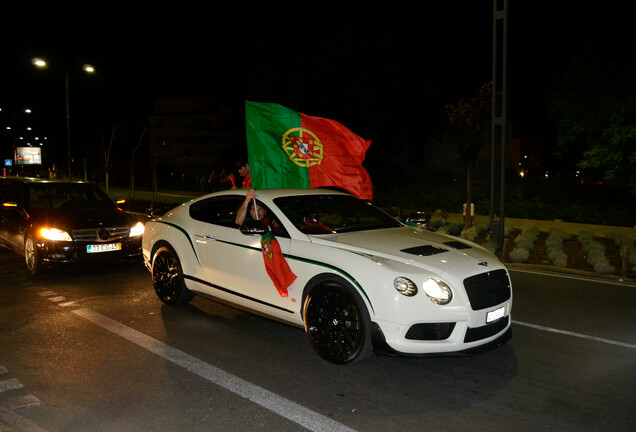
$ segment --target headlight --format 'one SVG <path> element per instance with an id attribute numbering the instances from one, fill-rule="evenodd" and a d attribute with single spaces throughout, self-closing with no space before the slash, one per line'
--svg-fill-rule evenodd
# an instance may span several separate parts
<path id="1" fill-rule="evenodd" d="M 71 242 L 72 240 L 69 234 L 65 231 L 60 230 L 55 228 L 42 228 L 40 231 L 40 235 L 44 238 L 48 240 L 57 241 L 67 241 Z"/>
<path id="2" fill-rule="evenodd" d="M 145 227 L 143 223 L 139 222 L 131 228 L 129 236 L 132 237 L 143 235 Z"/>
<path id="3" fill-rule="evenodd" d="M 431 301 L 439 305 L 446 305 L 451 301 L 453 296 L 452 291 L 448 285 L 441 281 L 436 279 L 429 278 L 424 281 L 423 285 L 423 289 Z"/>
<path id="4" fill-rule="evenodd" d="M 399 277 L 394 280 L 394 286 L 397 291 L 401 294 L 407 296 L 414 296 L 417 292 L 417 286 L 410 280 L 403 277 Z"/>

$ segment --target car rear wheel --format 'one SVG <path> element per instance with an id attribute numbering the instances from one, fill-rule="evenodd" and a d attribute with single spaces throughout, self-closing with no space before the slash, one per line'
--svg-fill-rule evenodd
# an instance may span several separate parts
<path id="1" fill-rule="evenodd" d="M 372 351 L 372 347 L 370 331 L 370 319 L 366 307 L 359 296 L 340 284 L 333 282 L 325 282 L 314 288 L 305 299 L 303 311 L 305 332 L 312 347 L 323 359 L 336 364 L 344 364 L 364 359 L 369 356 Z"/>
<path id="2" fill-rule="evenodd" d="M 25 262 L 27 269 L 34 275 L 42 271 L 42 263 L 41 258 L 39 255 L 37 247 L 32 235 L 33 234 L 28 234 L 25 240 L 24 250 L 24 254 Z"/>
<path id="3" fill-rule="evenodd" d="M 176 254 L 171 248 L 165 246 L 158 249 L 154 256 L 152 267 L 152 271 L 153 283 L 155 291 L 160 300 L 166 304 L 173 305 L 184 304 L 193 299 L 194 295 L 185 285 L 182 268 L 179 260 Z"/>

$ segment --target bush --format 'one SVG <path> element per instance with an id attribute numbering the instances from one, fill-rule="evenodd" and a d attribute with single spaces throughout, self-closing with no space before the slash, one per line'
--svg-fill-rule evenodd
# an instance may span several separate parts
<path id="1" fill-rule="evenodd" d="M 470 227 L 472 228 L 465 229 L 461 231 L 460 236 L 462 238 L 474 242 L 476 239 L 478 234 L 477 229 L 475 226 Z"/>
<path id="2" fill-rule="evenodd" d="M 522 228 L 522 232 L 515 239 L 515 246 L 518 248 L 525 249 L 529 251 L 533 250 L 535 241 L 538 237 L 539 232 L 537 227 L 533 225 L 527 225 Z"/>
<path id="3" fill-rule="evenodd" d="M 562 249 L 551 249 L 553 250 L 548 250 L 547 255 L 553 264 L 559 267 L 567 267 L 567 256 Z"/>
<path id="4" fill-rule="evenodd" d="M 581 231 L 577 237 L 577 239 L 585 248 L 585 245 L 593 241 L 594 241 L 594 237 L 592 233 L 585 231 Z"/>
<path id="5" fill-rule="evenodd" d="M 593 266 L 595 272 L 603 274 L 609 274 L 613 273 L 615 269 L 608 261 L 605 255 L 605 247 L 600 243 L 594 240 L 594 237 L 592 233 L 583 230 L 577 237 L 582 246 L 583 250 L 586 254 L 588 263 Z"/>
<path id="6" fill-rule="evenodd" d="M 497 243 L 492 240 L 489 237 L 486 242 L 482 244 L 482 248 L 483 247 L 489 251 L 494 254 L 497 252 L 498 247 Z"/>
<path id="7" fill-rule="evenodd" d="M 445 219 L 444 219 L 440 217 L 434 217 L 433 216 L 427 225 L 427 229 L 431 231 L 435 231 L 444 226 L 445 224 Z"/>
<path id="8" fill-rule="evenodd" d="M 605 274 L 611 274 L 614 272 L 615 268 L 609 263 L 605 257 L 594 262 L 593 266 L 596 273 Z"/>
<path id="9" fill-rule="evenodd" d="M 437 233 L 442 234 L 449 234 L 448 229 L 445 225 L 441 225 L 436 231 Z"/>
<path id="10" fill-rule="evenodd" d="M 455 223 L 451 223 L 447 228 L 448 235 L 449 234 L 455 236 L 459 236 L 464 228 L 464 224 L 462 223 L 457 222 Z"/>
<path id="11" fill-rule="evenodd" d="M 511 251 L 509 255 L 511 259 L 515 262 L 527 262 L 527 261 L 529 257 L 529 250 L 521 248 L 516 247 Z"/>
<path id="12" fill-rule="evenodd" d="M 552 228 L 549 232 L 548 238 L 546 240 L 546 248 L 548 257 L 554 265 L 561 267 L 567 267 L 567 256 L 562 248 L 563 240 L 568 240 L 572 235 L 559 229 Z"/>
<path id="13" fill-rule="evenodd" d="M 478 234 L 489 230 L 489 224 L 484 222 L 478 222 L 480 223 L 476 223 L 474 226 L 476 229 Z"/>

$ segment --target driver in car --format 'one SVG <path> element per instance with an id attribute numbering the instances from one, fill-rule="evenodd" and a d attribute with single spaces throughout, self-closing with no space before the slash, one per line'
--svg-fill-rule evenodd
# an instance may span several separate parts
<path id="1" fill-rule="evenodd" d="M 243 203 L 237 212 L 237 215 L 235 221 L 236 225 L 242 226 L 246 219 L 248 211 L 252 220 L 257 220 L 262 221 L 267 228 L 274 233 L 279 233 L 283 231 L 275 219 L 268 217 L 266 209 L 262 207 L 260 203 L 256 201 L 256 192 L 251 188 L 247 193 Z"/>

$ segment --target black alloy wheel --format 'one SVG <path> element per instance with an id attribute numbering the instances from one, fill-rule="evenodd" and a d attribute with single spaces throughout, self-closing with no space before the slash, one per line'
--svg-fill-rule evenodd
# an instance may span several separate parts
<path id="1" fill-rule="evenodd" d="M 366 358 L 372 351 L 370 331 L 370 320 L 366 307 L 358 296 L 339 284 L 328 282 L 318 286 L 311 291 L 305 300 L 303 312 L 305 331 L 308 339 L 313 348 L 323 359 L 336 364 L 344 364 Z"/>
<path id="2" fill-rule="evenodd" d="M 185 286 L 182 268 L 179 260 L 175 252 L 169 247 L 163 246 L 157 250 L 154 256 L 152 267 L 152 275 L 154 288 L 157 295 L 162 302 L 171 305 L 177 305 L 189 302 L 195 295 Z"/>

